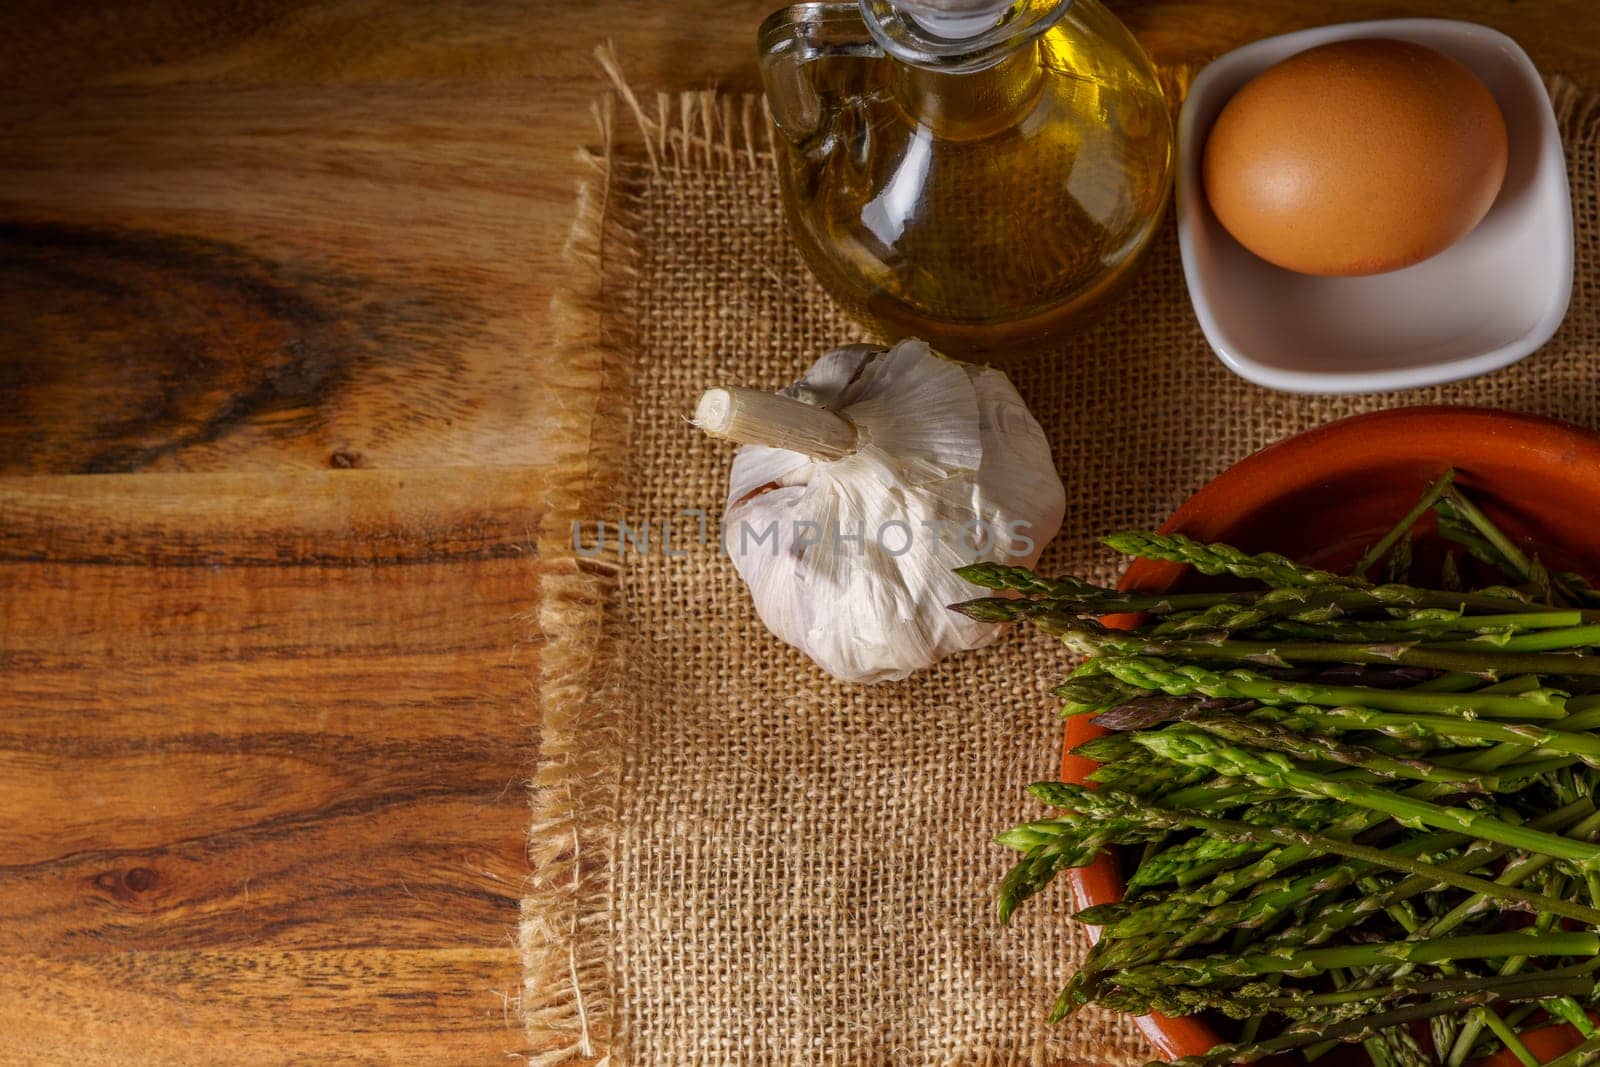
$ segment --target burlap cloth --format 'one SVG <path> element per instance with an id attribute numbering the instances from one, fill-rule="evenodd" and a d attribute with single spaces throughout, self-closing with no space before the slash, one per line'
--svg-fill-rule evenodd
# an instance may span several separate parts
<path id="1" fill-rule="evenodd" d="M 540 755 L 534 783 L 533 882 L 524 904 L 525 1012 L 535 1063 L 607 1058 L 616 1063 L 1140 1063 L 1147 1050 L 1130 1022 L 1094 1011 L 1051 1029 L 1042 1016 L 1084 946 L 1059 890 L 1046 893 L 1005 930 L 994 922 L 991 895 L 1009 860 L 989 835 L 1037 811 L 1021 787 L 1057 770 L 1060 726 L 1046 692 L 1065 667 L 1059 649 L 1025 631 L 896 684 L 864 688 L 834 683 L 763 629 L 732 566 L 680 511 L 720 513 L 732 449 L 698 435 L 684 420 L 708 385 L 783 386 L 828 347 L 864 336 L 815 285 L 785 234 L 760 102 L 701 93 L 639 101 L 625 90 L 600 108 L 605 137 L 573 231 L 570 294 L 557 305 L 563 336 L 549 387 L 562 441 L 539 551 L 557 573 L 541 587 Z M 1550 345 L 1517 366 L 1471 383 L 1363 398 L 1300 397 L 1266 391 L 1232 376 L 1207 349 L 1186 296 L 1170 219 L 1133 291 L 1098 325 L 1057 352 L 1007 368 L 1051 439 L 1068 500 L 1066 523 L 1042 565 L 1110 580 L 1112 561 L 1095 539 L 1106 530 L 1155 524 L 1212 475 L 1267 443 L 1338 417 L 1402 404 L 1481 403 L 1595 424 L 1600 418 L 1600 99 L 1556 84 L 1577 220 L 1577 281 L 1567 321 Z M 592 548 L 598 519 L 652 523 L 650 553 L 614 551 L 592 559 L 573 552 L 573 521 Z M 612 127 L 643 135 L 630 147 L 611 141 Z M 659 544 L 663 519 L 672 525 L 672 557 Z"/>

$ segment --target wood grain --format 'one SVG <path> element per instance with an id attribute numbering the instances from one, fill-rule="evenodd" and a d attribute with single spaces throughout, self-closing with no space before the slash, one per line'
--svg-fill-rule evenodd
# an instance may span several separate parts
<path id="1" fill-rule="evenodd" d="M 0 562 L 215 564 L 379 564 L 523 556 L 540 520 L 546 481 L 536 469 L 474 468 L 296 472 L 162 474 L 0 479 Z"/>
<path id="2" fill-rule="evenodd" d="M 521 973 L 511 943 L 524 878 L 525 783 L 533 751 L 528 691 L 541 643 L 526 616 L 542 576 L 528 533 L 538 522 L 533 473 L 503 471 L 486 507 L 450 472 L 337 471 L 302 475 L 159 475 L 1 479 L 0 692 L 7 694 L 0 736 L 0 938 L 8 980 L 0 984 L 0 1048 L 7 1062 L 121 1063 L 131 1041 L 150 1063 L 220 1062 L 225 1051 L 250 1061 L 397 1061 L 424 1036 L 430 1062 L 496 1062 L 524 1047 L 514 1005 Z"/>
<path id="3" fill-rule="evenodd" d="M 547 446 L 538 433 L 541 394 L 534 313 L 549 301 L 548 277 L 529 270 L 529 250 L 537 246 L 525 153 L 535 134 L 525 89 L 492 92 L 470 87 L 283 89 L 183 87 L 93 90 L 0 132 L 0 208 L 12 221 L 0 226 L 0 344 L 13 355 L 0 378 L 0 473 L 306 469 L 536 464 Z"/>
<path id="4" fill-rule="evenodd" d="M 560 256 L 581 171 L 574 150 L 596 139 L 588 103 L 605 85 L 590 53 L 608 38 L 642 94 L 711 85 L 754 90 L 753 31 L 773 0 L 451 5 L 418 0 L 243 0 L 233 3 L 18 0 L 0 37 L 0 959 L 0 1063 L 501 1063 L 529 1052 L 515 1011 L 520 975 L 511 937 L 524 878 L 525 780 L 535 755 L 532 682 L 542 640 L 531 624 L 545 571 L 532 550 L 550 462 L 547 304 L 568 271 Z M 1590 2 L 1132 0 L 1114 5 L 1160 61 L 1194 61 L 1267 33 L 1351 18 L 1427 13 L 1485 21 L 1516 36 L 1545 69 L 1600 83 L 1600 17 Z"/>
<path id="5" fill-rule="evenodd" d="M 456 949 L 428 951 L 329 951 L 103 952 L 92 957 L 12 956 L 7 965 L 8 992 L 0 1001 L 0 1021 L 10 1062 L 34 1064 L 139 1062 L 181 1065 L 288 1063 L 393 1063 L 476 1064 L 513 1062 L 517 1024 L 510 1007 L 497 996 L 506 983 L 504 951 Z"/>

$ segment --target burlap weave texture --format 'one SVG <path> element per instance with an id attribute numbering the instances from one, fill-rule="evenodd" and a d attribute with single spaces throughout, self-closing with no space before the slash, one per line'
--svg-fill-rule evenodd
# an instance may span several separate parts
<path id="1" fill-rule="evenodd" d="M 645 136 L 635 147 L 604 147 L 574 233 L 574 274 L 555 391 L 569 439 L 567 475 L 553 486 L 540 552 L 570 561 L 570 576 L 549 582 L 542 594 L 541 764 L 535 778 L 534 881 L 524 905 L 525 1007 L 536 1063 L 607 1057 L 623 1063 L 1143 1063 L 1148 1051 L 1129 1022 L 1091 1011 L 1055 1029 L 1042 1016 L 1084 944 L 1065 914 L 1065 892 L 1047 892 L 1004 930 L 992 918 L 992 892 L 1009 859 L 989 835 L 1038 811 L 1021 786 L 1056 773 L 1061 730 L 1046 692 L 1066 666 L 1059 649 L 1029 633 L 1011 633 L 997 647 L 955 657 L 903 683 L 860 688 L 832 682 L 762 628 L 732 567 L 685 509 L 720 515 L 731 449 L 697 435 L 684 421 L 700 391 L 712 385 L 782 386 L 829 346 L 867 336 L 816 287 L 785 235 L 764 121 L 754 102 L 699 93 L 622 108 Z M 1042 566 L 1113 580 L 1113 560 L 1095 541 L 1106 530 L 1155 524 L 1210 477 L 1262 445 L 1341 416 L 1405 404 L 1476 403 L 1600 425 L 1600 100 L 1564 84 L 1554 88 L 1574 193 L 1579 273 L 1568 318 L 1554 341 L 1522 364 L 1474 382 L 1372 397 L 1301 397 L 1264 391 L 1232 376 L 1207 349 L 1187 301 L 1170 218 L 1134 289 L 1090 331 L 1051 353 L 1006 367 L 1049 436 L 1068 497 L 1066 522 Z M 615 520 L 650 529 L 650 551 L 615 551 Z M 594 559 L 573 550 L 573 522 L 586 552 L 604 518 L 611 546 Z"/>

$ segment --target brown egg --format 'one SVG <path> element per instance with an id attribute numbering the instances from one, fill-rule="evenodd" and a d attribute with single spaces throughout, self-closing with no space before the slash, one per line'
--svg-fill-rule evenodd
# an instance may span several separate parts
<path id="1" fill-rule="evenodd" d="M 1508 156 L 1504 119 L 1488 89 L 1461 63 L 1432 49 L 1402 41 L 1369 39 L 1335 42 L 1302 52 L 1264 71 L 1236 93 L 1217 118 L 1204 148 L 1203 175 L 1207 199 L 1222 225 L 1246 248 L 1279 267 L 1315 275 L 1365 275 L 1400 269 L 1437 254 L 1471 231 L 1487 213 L 1502 185 Z"/>

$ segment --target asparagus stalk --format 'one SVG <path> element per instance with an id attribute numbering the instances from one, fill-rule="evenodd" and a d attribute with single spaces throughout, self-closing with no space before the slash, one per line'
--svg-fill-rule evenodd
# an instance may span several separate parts
<path id="1" fill-rule="evenodd" d="M 1585 623 L 1578 611 L 1554 611 L 1543 613 L 1508 613 L 1504 615 L 1461 614 L 1443 609 L 1422 609 L 1397 617 L 1316 624 L 1287 618 L 1274 618 L 1231 603 L 1150 630 L 1150 635 L 1206 633 L 1206 629 L 1194 624 L 1206 615 L 1216 623 L 1211 630 L 1224 630 L 1257 639 L 1306 639 L 1342 642 L 1396 642 L 1415 641 L 1451 647 L 1470 640 L 1467 649 L 1500 649 L 1504 651 L 1545 651 L 1593 645 L 1600 628 Z"/>
<path id="2" fill-rule="evenodd" d="M 1513 1053 L 1523 1067 L 1539 1067 L 1540 1062 L 1526 1047 L 1493 1007 L 1479 1006 L 1473 1010 L 1485 1023 L 1506 1048 Z"/>
<path id="3" fill-rule="evenodd" d="M 1438 805 L 1355 782 L 1333 780 L 1299 768 L 1290 759 L 1270 753 L 1254 753 L 1218 741 L 1194 729 L 1170 729 L 1135 736 L 1136 742 L 1180 764 L 1205 766 L 1219 773 L 1244 777 L 1264 787 L 1329 798 L 1388 815 L 1405 825 L 1427 826 L 1466 834 L 1574 863 L 1580 869 L 1600 869 L 1600 847 L 1510 823 L 1483 812 Z"/>
<path id="4" fill-rule="evenodd" d="M 1117 984 L 1130 988 L 1159 988 L 1170 985 L 1214 984 L 1227 978 L 1282 974 L 1304 976 L 1339 968 L 1370 967 L 1400 962 L 1427 963 L 1526 956 L 1565 957 L 1600 955 L 1600 935 L 1592 932 L 1556 932 L 1517 931 L 1505 933 L 1315 948 L 1240 956 L 1210 956 L 1197 959 L 1168 961 L 1128 969 L 1117 974 Z"/>
<path id="5" fill-rule="evenodd" d="M 1257 826 L 1242 821 L 1218 819 L 1198 812 L 1158 809 L 1129 796 L 1106 790 L 1091 790 L 1063 783 L 1036 783 L 1029 789 L 1048 805 L 1079 810 L 1089 818 L 1126 821 L 1166 829 L 1191 828 L 1221 835 L 1305 847 L 1302 860 L 1320 853 L 1364 861 L 1378 867 L 1431 877 L 1437 883 L 1526 905 L 1600 927 L 1600 910 L 1450 870 L 1446 867 L 1403 855 L 1402 850 L 1377 848 L 1294 828 Z M 1465 828 L 1474 822 L 1495 824 L 1491 829 L 1511 847 L 1567 858 L 1600 854 L 1596 847 L 1527 826 L 1517 826 L 1477 812 L 1438 808 L 1405 796 L 1389 795 L 1402 806 L 1451 812 L 1439 822 L 1457 824 L 1446 829 L 1471 836 L 1475 831 Z M 1486 833 L 1475 835 L 1491 840 Z"/>
<path id="6" fill-rule="evenodd" d="M 1587 624 L 1561 629 L 1549 629 L 1503 637 L 1484 635 L 1469 640 L 1441 641 L 1429 646 L 1445 649 L 1470 650 L 1491 646 L 1501 652 L 1539 652 L 1589 647 L 1600 644 L 1600 625 Z"/>
<path id="7" fill-rule="evenodd" d="M 1383 892 L 1354 897 L 1321 911 L 1302 924 L 1268 939 L 1268 945 L 1317 944 L 1400 902 L 1436 888 L 1437 884 L 1425 876 L 1409 876 Z M 1532 822 L 1535 828 L 1561 831 L 1584 839 L 1600 826 L 1592 801 L 1584 799 Z M 1462 855 L 1443 864 L 1453 870 L 1470 871 L 1493 862 L 1513 851 L 1502 845 L 1488 845 L 1480 843 L 1472 846 Z M 1449 933 L 1458 923 L 1451 921 L 1428 927 L 1428 934 Z M 1460 918 L 1464 920 L 1470 913 L 1470 908 L 1462 908 Z M 1473 897 L 1468 902 L 1474 902 L 1485 898 Z M 1497 881 L 1506 880 L 1504 873 Z"/>
<path id="8" fill-rule="evenodd" d="M 1440 503 L 1441 515 L 1464 520 L 1472 526 L 1492 548 L 1497 558 L 1497 565 L 1517 578 L 1534 586 L 1541 600 L 1552 600 L 1552 578 L 1540 562 L 1525 553 L 1491 521 L 1483 511 L 1463 493 L 1452 487 L 1445 492 Z"/>
<path id="9" fill-rule="evenodd" d="M 1578 733 L 1557 729 L 1562 720 L 1551 723 L 1506 722 L 1427 715 L 1403 715 L 1350 706 L 1328 708 L 1303 706 L 1290 711 L 1280 722 L 1289 727 L 1340 730 L 1368 730 L 1399 738 L 1430 738 L 1458 744 L 1491 741 L 1576 757 L 1589 765 L 1600 766 L 1600 739 L 1586 733 Z"/>
<path id="10" fill-rule="evenodd" d="M 1168 958 L 1180 943 L 1197 943 L 1210 937 L 1215 924 L 1239 921 L 1240 905 L 1220 905 L 1208 913 L 1195 907 L 1192 900 L 1169 896 L 1153 906 L 1103 905 L 1078 914 L 1080 921 L 1110 924 L 1058 1004 L 1065 1004 L 1077 997 L 1087 997 L 1106 970 Z M 1356 860 L 1343 870 L 1339 864 L 1296 882 L 1262 882 L 1255 895 L 1269 898 L 1248 913 L 1265 920 L 1295 902 L 1297 892 L 1310 896 L 1322 889 L 1348 884 L 1350 877 L 1371 866 Z M 1410 840 L 1377 856 L 1389 860 L 1452 848 L 1469 840 L 1462 835 L 1437 835 Z M 1389 898 L 1377 901 L 1381 907 L 1437 886 L 1436 875 L 1418 874 L 1397 885 Z M 1559 828 L 1570 824 L 1574 817 L 1595 814 L 1592 802 L 1582 801 L 1535 821 L 1539 828 Z M 1501 847 L 1485 855 L 1482 850 L 1444 865 L 1450 871 L 1468 871 L 1504 852 Z M 1034 791 L 1046 799 L 1064 800 L 1071 795 L 1070 787 L 1038 787 Z M 1312 944 L 1314 940 L 1283 937 L 1272 942 L 1275 951 L 1285 945 Z M 1269 856 L 1278 860 L 1297 850 L 1286 847 Z M 1345 913 L 1346 926 L 1369 913 Z M 1180 935 L 1181 930 L 1199 931 L 1195 936 Z M 1417 870 L 1434 870 L 1419 863 Z M 1308 849 L 1301 855 L 1316 855 Z"/>
<path id="11" fill-rule="evenodd" d="M 1343 743 L 1327 737 L 1299 734 L 1265 723 L 1238 718 L 1203 718 L 1192 721 L 1196 728 L 1237 744 L 1282 753 L 1307 762 L 1324 761 L 1360 767 L 1380 777 L 1406 779 L 1445 785 L 1466 792 L 1499 792 L 1502 780 L 1496 775 L 1477 774 L 1416 759 L 1395 758 L 1364 747 Z"/>
<path id="12" fill-rule="evenodd" d="M 1068 596 L 1031 598 L 983 597 L 952 605 L 952 609 L 985 622 L 1016 622 L 1044 612 L 1092 616 L 1140 612 L 1163 617 L 1181 612 L 1219 610 L 1211 621 L 1196 620 L 1195 629 L 1217 629 L 1232 617 L 1227 612 L 1248 608 L 1268 618 L 1285 618 L 1314 622 L 1367 612 L 1390 610 L 1430 610 L 1527 615 L 1571 610 L 1537 605 L 1505 595 L 1420 589 L 1402 584 L 1367 587 L 1303 586 L 1252 591 L 1145 594 L 1091 588 Z M 976 564 L 958 569 L 957 574 L 976 584 L 998 589 L 1010 588 L 991 575 L 995 564 Z M 1582 621 L 1600 621 L 1600 611 L 1580 610 Z"/>
<path id="13" fill-rule="evenodd" d="M 1439 1014 L 1458 1011 L 1472 1006 L 1540 999 L 1549 993 L 1531 988 L 1503 990 L 1488 988 L 1438 997 L 1363 1017 L 1313 1029 L 1293 1025 L 1276 1037 L 1247 1046 L 1229 1044 L 1219 1045 L 1202 1055 L 1182 1058 L 1164 1065 L 1152 1063 L 1148 1067 L 1225 1067 L 1230 1064 L 1249 1064 L 1271 1056 L 1327 1041 L 1344 1043 L 1357 1042 L 1387 1029 L 1425 1020 Z M 1584 1067 L 1596 1061 L 1582 1058 L 1568 1059 L 1572 1052 L 1544 1067 Z M 1600 1039 L 1592 1039 L 1585 1054 L 1600 1050 Z"/>
<path id="14" fill-rule="evenodd" d="M 1510 1003 L 1589 996 L 1593 990 L 1592 977 L 1551 978 L 1546 970 L 1499 981 L 1474 975 L 1425 983 L 1403 984 L 1356 992 L 1357 999 L 1340 999 L 1347 991 L 1341 987 L 1327 993 L 1290 996 L 1269 996 L 1259 991 L 1269 989 L 1266 981 L 1253 981 L 1234 989 L 1182 986 L 1148 992 L 1118 988 L 1108 991 L 1095 1003 L 1110 1010 L 1134 1014 L 1157 1012 L 1174 1018 L 1209 1011 L 1239 1020 L 1258 1020 L 1272 1013 L 1300 1020 L 1314 1019 L 1326 1026 L 1336 1022 L 1364 1019 L 1389 1004 L 1415 997 L 1444 1000 L 1451 996 L 1463 998 L 1465 1010 L 1484 999 Z M 1319 1045 L 1313 1032 L 1294 1030 L 1301 1037 L 1293 1047 L 1306 1047 L 1310 1060 L 1319 1048 L 1327 1050 L 1338 1043 L 1337 1039 Z M 1247 1038 L 1234 1047 L 1248 1047 L 1254 1040 Z M 1438 1061 L 1429 1058 L 1425 1062 L 1431 1067 Z"/>
<path id="15" fill-rule="evenodd" d="M 1464 650 L 1404 642 L 1375 644 L 1307 641 L 1256 641 L 1230 638 L 1221 640 L 1173 640 L 1105 630 L 1085 620 L 1047 613 L 1032 620 L 1044 632 L 1060 638 L 1074 653 L 1123 657 L 1166 657 L 1208 662 L 1276 666 L 1313 663 L 1388 664 L 1416 666 L 1477 674 L 1490 679 L 1519 673 L 1560 674 L 1588 677 L 1600 676 L 1600 657 L 1558 652 L 1541 653 Z"/>
<path id="16" fill-rule="evenodd" d="M 1600 1062 L 1600 1037 L 1590 1037 L 1577 1046 L 1545 1065 L 1545 1067 L 1587 1067 Z"/>
<path id="17" fill-rule="evenodd" d="M 1056 614 L 1072 616 L 1093 617 L 1115 614 L 1144 614 L 1164 616 L 1216 608 L 1221 601 L 1232 607 L 1248 603 L 1253 594 L 1235 594 L 1223 596 L 1207 593 L 1163 595 L 1102 591 L 1068 598 L 1020 599 L 1005 597 L 981 597 L 951 605 L 950 608 L 977 621 L 997 623 L 1022 621 L 1039 616 Z"/>
<path id="18" fill-rule="evenodd" d="M 1215 885 L 1182 897 L 1168 897 L 1153 907 L 1133 907 L 1127 904 L 1102 905 L 1079 915 L 1085 922 L 1121 926 L 1110 930 L 1098 949 L 1105 949 L 1112 936 L 1170 937 L 1169 930 L 1198 923 L 1205 907 L 1217 907 L 1235 890 L 1317 854 L 1315 850 L 1293 845 L 1265 855 L 1248 868 L 1226 873 Z M 1314 942 L 1398 901 L 1439 885 L 1431 876 L 1417 874 L 1399 884 L 1387 897 L 1358 897 L 1354 905 L 1346 905 L 1343 912 L 1322 912 L 1320 928 L 1310 929 L 1303 941 Z M 1532 823 L 1536 829 L 1561 829 L 1576 819 L 1594 813 L 1594 804 L 1582 799 Z M 1468 840 L 1460 835 L 1437 835 L 1412 841 L 1394 852 L 1419 854 L 1430 849 L 1438 851 Z M 1469 870 L 1504 854 L 1504 846 L 1488 846 L 1461 860 L 1445 865 L 1454 870 Z M 1343 833 L 1353 833 L 1371 824 L 1372 814 L 1357 813 L 1345 821 Z M 1270 890 L 1270 883 L 1262 883 L 1259 894 Z M 1043 792 L 1046 801 L 1062 799 Z"/>
<path id="19" fill-rule="evenodd" d="M 1600 605 L 1600 592 L 1595 589 L 1586 578 L 1573 572 L 1561 571 L 1554 576 L 1570 591 L 1574 599 L 1574 603 L 1581 606 L 1593 606 Z"/>
<path id="20" fill-rule="evenodd" d="M 1450 693 L 1337 686 L 1281 681 L 1243 670 L 1222 673 L 1200 666 L 1174 663 L 1154 657 L 1113 657 L 1101 659 L 1101 669 L 1126 684 L 1171 695 L 1255 700 L 1265 704 L 1310 705 L 1332 707 L 1352 706 L 1384 711 L 1520 719 L 1559 719 L 1565 709 L 1566 695 L 1558 690 L 1539 689 L 1516 693 Z"/>
<path id="21" fill-rule="evenodd" d="M 1303 566 L 1274 553 L 1248 554 L 1226 544 L 1205 544 L 1182 535 L 1127 531 L 1105 537 L 1102 542 L 1123 554 L 1189 565 L 1207 575 L 1224 575 L 1263 581 L 1275 587 L 1362 586 L 1367 584 L 1363 580 Z"/>
<path id="22" fill-rule="evenodd" d="M 1393 549 L 1385 563 L 1383 580 L 1388 583 L 1402 583 L 1408 580 L 1414 559 L 1413 538 L 1408 532 Z"/>
<path id="23" fill-rule="evenodd" d="M 1099 946 L 1111 946 L 1097 956 L 1091 971 L 1172 958 L 1194 945 L 1208 943 L 1230 932 L 1241 935 L 1235 948 L 1242 948 L 1282 916 L 1322 896 L 1336 893 L 1373 869 L 1370 863 L 1342 860 L 1297 876 L 1261 882 L 1248 897 L 1203 910 L 1178 908 L 1183 914 L 1178 921 L 1153 926 L 1147 913 L 1163 908 L 1161 904 L 1127 913 L 1125 918 L 1104 927 Z M 1415 839 L 1391 850 L 1394 856 L 1418 857 L 1447 842 L 1441 840 Z M 1162 903 L 1171 908 L 1183 898 L 1170 897 Z M 1448 863 L 1451 870 L 1470 870 Z"/>
<path id="24" fill-rule="evenodd" d="M 1037 597 L 1049 599 L 1070 600 L 1107 594 L 1109 590 L 1070 576 L 1051 579 L 1039 576 L 1026 568 L 991 562 L 979 562 L 956 569 L 955 573 L 966 581 L 983 588 L 1015 592 L 1027 597 Z"/>
<path id="25" fill-rule="evenodd" d="M 1592 1037 L 1598 1033 L 1593 1021 L 1581 1005 L 1568 997 L 1556 997 L 1545 1004 L 1551 1015 L 1571 1025 L 1585 1038 Z"/>
<path id="26" fill-rule="evenodd" d="M 1300 845 L 1262 853 L 1250 865 L 1219 873 L 1210 884 L 1195 889 L 1184 898 L 1170 899 L 1163 906 L 1143 908 L 1140 914 L 1155 924 L 1147 930 L 1153 933 L 1162 923 L 1177 924 L 1187 921 L 1206 907 L 1215 907 L 1244 888 L 1264 882 L 1320 853 Z M 1358 809 L 1323 831 L 1325 836 L 1352 837 L 1379 823 L 1384 816 Z M 1159 799 L 1160 807 L 1191 807 L 1199 803 L 1214 808 L 1217 802 L 1208 800 L 1206 794 L 1240 789 L 1236 786 L 1201 790 L 1188 789 L 1169 793 Z M 1585 799 L 1532 822 L 1537 829 L 1560 829 L 1593 810 L 1593 805 Z M 1491 770 L 1508 762 L 1522 749 L 1510 744 L 1486 751 L 1471 762 L 1472 769 Z M 1098 926 L 1117 921 L 1127 913 L 1129 905 L 1119 904 L 1090 909 L 1082 919 Z M 1129 738 L 1103 738 L 1093 745 L 1135 746 Z M 1412 791 L 1423 797 L 1436 793 L 1435 787 L 1423 784 Z M 1434 843 L 1435 848 L 1447 847 L 1443 840 Z M 1505 682 L 1500 688 L 1517 686 Z"/>
<path id="27" fill-rule="evenodd" d="M 1348 898 L 1318 912 L 1306 920 L 1268 939 L 1267 944 L 1274 947 L 1298 945 L 1312 946 L 1324 943 L 1331 937 L 1414 897 L 1437 888 L 1438 884 L 1427 876 L 1412 875 L 1379 892 L 1371 892 Z M 1487 847 L 1471 847 L 1462 855 L 1446 862 L 1442 865 L 1454 871 L 1470 872 L 1512 851 L 1505 846 L 1495 845 Z"/>
<path id="28" fill-rule="evenodd" d="M 1140 864 L 1126 884 L 1129 894 L 1148 887 L 1169 883 L 1182 887 L 1216 874 L 1218 862 L 1230 864 L 1269 847 L 1254 841 L 1239 841 L 1212 835 L 1199 835 L 1157 853 Z M 1275 801 L 1249 809 L 1241 820 L 1257 825 L 1287 824 L 1313 830 L 1334 821 L 1347 810 L 1341 805 L 1324 800 Z"/>
<path id="29" fill-rule="evenodd" d="M 1293 1011 L 1297 1009 L 1356 1007 L 1364 1015 L 1371 1005 L 1412 997 L 1491 990 L 1524 992 L 1533 991 L 1546 996 L 1553 989 L 1583 995 L 1593 990 L 1593 966 L 1585 964 L 1487 979 L 1474 974 L 1423 980 L 1406 977 L 1395 979 L 1391 984 L 1364 988 L 1345 983 L 1334 991 L 1286 994 L 1263 981 L 1225 990 L 1204 986 L 1175 986 L 1157 1006 L 1164 1014 L 1183 1015 L 1209 1010 L 1242 1019 L 1267 1011 Z M 1137 1009 L 1139 1002 L 1124 990 L 1106 996 L 1108 1007 L 1121 1001 Z"/>
<path id="30" fill-rule="evenodd" d="M 1448 912 L 1432 920 L 1412 933 L 1415 938 L 1434 937 L 1449 933 L 1480 913 L 1491 901 L 1485 896 L 1475 895 Z M 1515 1051 L 1514 1036 L 1508 1041 L 1503 1022 L 1489 1009 L 1479 1009 L 1453 1043 L 1452 1063 L 1464 1058 L 1484 1026 L 1491 1027 L 1504 1044 Z M 1546 868 L 1550 864 L 1549 856 L 1526 856 L 1506 868 L 1495 881 L 1502 885 L 1519 885 Z M 1600 814 L 1592 813 L 1568 831 L 1571 836 L 1586 840 L 1600 829 Z M 1501 968 L 1500 975 L 1514 975 L 1526 961 L 1526 957 L 1513 957 Z M 1535 932 L 1546 932 L 1553 926 L 1556 916 L 1547 912 L 1539 916 L 1534 928 Z M 1372 986 L 1385 978 L 1383 970 L 1373 970 L 1363 981 L 1363 985 Z M 1409 966 L 1390 973 L 1403 978 Z"/>
<path id="31" fill-rule="evenodd" d="M 1407 537 L 1413 528 L 1452 484 L 1455 476 L 1454 469 L 1448 469 L 1431 483 L 1410 510 L 1377 542 L 1368 549 L 1352 569 L 1352 575 L 1360 579 L 1403 537 Z"/>
<path id="32" fill-rule="evenodd" d="M 1469 1017 L 1452 1042 L 1448 1044 L 1441 1042 L 1438 1047 L 1449 1050 L 1446 1063 L 1454 1061 L 1457 1067 L 1474 1046 L 1482 1029 L 1488 1028 L 1502 1044 L 1525 1065 L 1531 1062 L 1538 1067 L 1538 1060 L 1530 1053 L 1496 1010 L 1485 1005 L 1472 1009 Z M 1500 970 L 1500 975 L 1513 975 L 1521 971 L 1528 958 L 1523 956 L 1505 960 Z M 1541 916 L 1534 928 L 1539 931 L 1548 930 L 1553 924 L 1549 916 Z"/>

